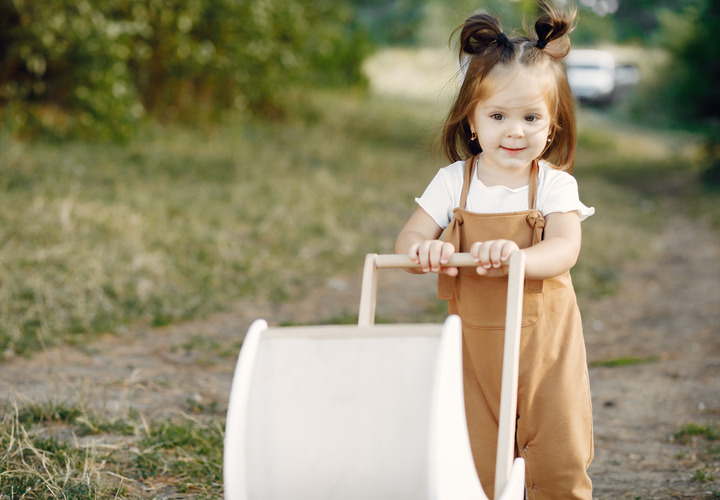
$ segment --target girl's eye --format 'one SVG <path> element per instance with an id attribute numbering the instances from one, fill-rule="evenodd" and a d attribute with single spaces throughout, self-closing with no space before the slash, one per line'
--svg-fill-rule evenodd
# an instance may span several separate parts
<path id="1" fill-rule="evenodd" d="M 539 118 L 533 115 L 529 115 L 526 117 L 526 121 L 531 122 L 535 122 Z"/>
<path id="2" fill-rule="evenodd" d="M 491 115 L 491 118 L 495 120 L 501 120 L 503 119 L 503 115 L 499 113 L 495 113 Z"/>

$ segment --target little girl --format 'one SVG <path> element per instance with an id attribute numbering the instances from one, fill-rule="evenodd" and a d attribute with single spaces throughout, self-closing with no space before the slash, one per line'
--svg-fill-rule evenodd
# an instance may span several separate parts
<path id="1" fill-rule="evenodd" d="M 540 2 L 544 13 L 535 24 L 535 36 L 508 38 L 495 18 L 486 14 L 471 16 L 462 27 L 460 38 L 460 60 L 467 74 L 445 123 L 441 140 L 446 155 L 455 162 L 440 170 L 417 202 L 419 206 L 397 237 L 396 252 L 407 253 L 423 272 L 439 272 L 439 297 L 448 301 L 450 313 L 460 315 L 463 325 L 463 364 L 465 400 L 469 434 L 477 472 L 490 499 L 493 495 L 507 283 L 507 260 L 512 252 L 522 248 L 526 256 L 526 268 L 519 378 L 516 453 L 526 460 L 526 485 L 529 499 L 562 498 L 591 499 L 592 485 L 586 471 L 593 457 L 593 432 L 589 383 L 581 321 L 569 272 L 577 260 L 581 243 L 581 221 L 595 212 L 580 202 L 576 181 L 571 175 L 576 145 L 574 104 L 561 61 L 569 51 L 575 13 L 562 12 L 547 1 Z M 477 268 L 454 268 L 444 266 L 456 251 L 469 252 L 478 264 Z"/>

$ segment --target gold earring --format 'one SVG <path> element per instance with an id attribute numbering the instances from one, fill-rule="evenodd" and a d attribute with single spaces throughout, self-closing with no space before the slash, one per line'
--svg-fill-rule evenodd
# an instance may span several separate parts
<path id="1" fill-rule="evenodd" d="M 472 132 L 471 137 L 471 141 L 475 141 L 477 138 L 477 136 L 475 132 Z"/>

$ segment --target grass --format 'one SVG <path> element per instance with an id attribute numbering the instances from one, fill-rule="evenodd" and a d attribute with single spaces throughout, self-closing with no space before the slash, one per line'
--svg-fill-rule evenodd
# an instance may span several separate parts
<path id="1" fill-rule="evenodd" d="M 87 343 L 99 334 L 202 317 L 248 298 L 289 302 L 333 276 L 360 275 L 365 252 L 391 252 L 396 234 L 413 209 L 413 202 L 444 161 L 431 155 L 428 147 L 439 117 L 436 102 L 374 96 L 313 92 L 296 98 L 291 120 L 280 123 L 231 123 L 205 130 L 152 127 L 126 146 L 96 143 L 22 143 L 0 134 L 3 162 L 0 215 L 0 352 L 6 357 L 28 355 L 54 343 Z M 36 403 L 4 409 L 0 428 L 0 498 L 216 498 L 222 494 L 221 464 L 223 421 L 217 407 L 188 402 L 193 415 L 161 421 L 131 413 L 110 416 L 95 413 L 80 402 Z M 615 293 L 624 269 L 651 247 L 669 187 L 686 190 L 697 170 L 678 167 L 694 161 L 686 138 L 624 128 L 583 111 L 576 175 L 584 202 L 598 210 L 584 225 L 583 255 L 572 274 L 579 294 L 587 298 Z M 237 350 L 197 336 L 170 348 L 191 351 L 202 365 Z M 443 306 L 423 314 L 423 321 L 440 320 L 446 311 Z M 717 213 L 719 204 L 706 203 Z"/>
<path id="2" fill-rule="evenodd" d="M 655 130 L 612 120 L 605 115 L 581 110 L 579 118 L 579 141 L 575 172 L 579 185 L 581 198 L 586 204 L 595 206 L 598 212 L 583 225 L 583 247 L 580 259 L 573 271 L 573 277 L 577 292 L 591 298 L 614 293 L 621 282 L 623 268 L 651 251 L 659 218 L 667 211 L 684 210 L 687 199 L 703 199 L 697 193 L 697 180 L 700 170 L 698 163 L 698 139 L 684 132 Z M 717 208 L 709 208 L 707 214 L 720 213 Z"/>
<path id="3" fill-rule="evenodd" d="M 658 356 L 638 357 L 627 356 L 629 357 L 623 357 L 606 360 L 596 361 L 590 364 L 591 367 L 620 367 L 631 366 L 641 364 L 653 363 L 659 361 Z"/>
<path id="4" fill-rule="evenodd" d="M 193 130 L 153 128 L 125 147 L 90 143 L 19 143 L 7 137 L 0 138 L 4 156 L 4 184 L 0 188 L 5 201 L 0 208 L 0 305 L 0 353 L 7 355 L 30 353 L 58 342 L 84 342 L 98 333 L 115 331 L 142 322 L 155 326 L 199 317 L 251 296 L 280 302 L 291 300 L 336 273 L 355 273 L 368 249 L 391 250 L 391 239 L 409 210 L 413 196 L 436 168 L 430 163 L 419 169 L 430 130 L 419 125 L 424 110 L 389 102 L 368 103 L 361 98 L 335 95 L 304 104 L 301 120 L 279 124 L 230 124 L 200 133 Z M 415 170 L 415 181 L 405 179 Z"/>
<path id="5" fill-rule="evenodd" d="M 141 323 L 157 326 L 200 317 L 248 297 L 289 302 L 333 275 L 358 273 L 366 251 L 391 252 L 396 233 L 413 209 L 413 197 L 420 194 L 443 161 L 430 155 L 429 146 L 439 117 L 436 103 L 333 93 L 312 93 L 297 100 L 294 119 L 283 123 L 230 123 L 204 131 L 153 127 L 126 146 L 97 143 L 22 143 L 0 134 L 4 165 L 0 211 L 0 350 L 6 357 L 30 353 L 59 342 L 84 343 L 97 334 L 122 330 Z M 657 193 L 642 190 L 644 178 L 656 181 L 677 174 L 691 179 L 694 172 L 678 169 L 690 152 L 672 147 L 683 138 L 668 139 L 643 131 L 632 132 L 641 139 L 629 145 L 626 133 L 587 115 L 591 125 L 582 130 L 576 173 L 584 202 L 597 207 L 597 214 L 584 225 L 584 250 L 573 276 L 579 293 L 594 296 L 612 293 L 617 288 L 623 263 L 639 256 L 653 235 L 651 224 L 657 215 Z"/>
<path id="6" fill-rule="evenodd" d="M 181 344 L 171 346 L 171 352 L 181 352 L 187 355 L 193 356 L 194 362 L 199 365 L 209 366 L 214 364 L 219 360 L 223 360 L 232 359 L 236 357 L 242 345 L 242 340 L 227 344 L 215 339 L 210 339 L 199 333 L 193 335 Z"/>
<path id="7" fill-rule="evenodd" d="M 111 421 L 103 416 L 89 411 L 79 403 L 54 403 L 45 405 L 32 404 L 26 407 L 5 408 L 1 422 L 3 431 L 0 437 L 0 498 L 44 499 L 49 498 L 83 499 L 96 498 L 216 498 L 222 495 L 222 443 L 224 428 L 218 417 L 186 416 L 172 420 L 147 422 L 139 416 L 131 413 Z"/>
<path id="8" fill-rule="evenodd" d="M 702 438 L 708 441 L 713 441 L 720 440 L 720 428 L 716 425 L 708 425 L 693 423 L 681 427 L 681 430 L 674 434 L 674 438 L 683 443 L 687 443 L 693 440 L 693 439 Z"/>
<path id="9" fill-rule="evenodd" d="M 691 452 L 680 457 L 689 460 L 696 467 L 691 479 L 698 484 L 714 483 L 720 473 L 720 448 L 715 444 L 720 438 L 720 428 L 715 424 L 705 424 L 691 423 L 684 426 L 672 436 L 673 441 L 683 445 L 691 447 Z M 707 495 L 711 498 L 720 498 L 720 491 L 708 491 Z"/>

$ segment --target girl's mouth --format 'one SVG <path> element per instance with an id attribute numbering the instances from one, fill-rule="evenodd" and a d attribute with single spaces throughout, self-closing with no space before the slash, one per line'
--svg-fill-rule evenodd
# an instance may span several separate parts
<path id="1" fill-rule="evenodd" d="M 501 145 L 501 149 L 512 155 L 515 155 L 521 153 L 526 148 L 512 148 L 502 147 Z"/>

